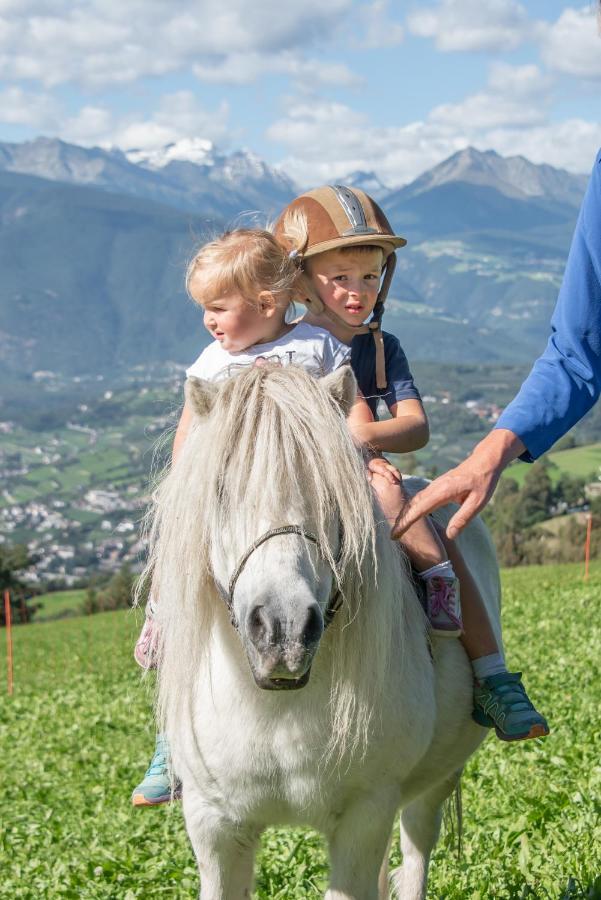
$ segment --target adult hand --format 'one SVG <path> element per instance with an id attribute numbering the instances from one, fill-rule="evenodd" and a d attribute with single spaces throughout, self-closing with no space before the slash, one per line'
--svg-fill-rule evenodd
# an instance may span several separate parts
<path id="1" fill-rule="evenodd" d="M 415 522 L 436 509 L 451 502 L 460 503 L 460 508 L 450 519 L 446 532 L 448 539 L 455 539 L 461 530 L 481 511 L 491 498 L 503 469 L 526 450 L 525 446 L 513 432 L 503 429 L 498 429 L 491 432 L 474 450 L 468 458 L 455 468 L 436 479 L 427 487 L 414 496 L 406 505 L 392 533 L 392 538 L 398 538 Z"/>

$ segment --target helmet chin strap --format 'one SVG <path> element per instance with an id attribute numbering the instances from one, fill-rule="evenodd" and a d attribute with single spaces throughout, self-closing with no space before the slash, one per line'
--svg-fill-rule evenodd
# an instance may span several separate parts
<path id="1" fill-rule="evenodd" d="M 318 315 L 323 314 L 339 326 L 352 330 L 354 334 L 372 334 L 375 342 L 376 358 L 376 384 L 378 389 L 385 389 L 387 385 L 385 366 L 385 357 L 383 336 L 381 328 L 381 319 L 384 309 L 384 305 L 393 276 L 396 264 L 396 253 L 391 253 L 387 258 L 384 269 L 384 274 L 373 312 L 372 318 L 368 324 L 351 325 L 343 320 L 339 315 L 329 308 L 319 298 L 319 303 L 316 302 L 318 298 L 310 298 L 309 308 Z"/>

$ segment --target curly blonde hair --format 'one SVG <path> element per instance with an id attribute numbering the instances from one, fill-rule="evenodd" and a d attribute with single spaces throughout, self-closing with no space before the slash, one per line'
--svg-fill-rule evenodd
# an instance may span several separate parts
<path id="1" fill-rule="evenodd" d="M 299 277 L 299 270 L 293 261 L 271 233 L 265 230 L 241 228 L 225 232 L 219 237 L 202 246 L 195 254 L 188 265 L 186 273 L 186 289 L 192 300 L 201 305 L 214 299 L 234 293 L 239 294 L 251 303 L 257 302 L 261 292 L 270 292 L 278 302 L 287 305 L 294 297 Z"/>

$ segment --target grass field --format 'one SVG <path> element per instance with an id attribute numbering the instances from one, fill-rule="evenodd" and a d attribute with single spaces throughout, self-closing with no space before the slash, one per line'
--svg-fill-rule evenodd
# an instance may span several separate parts
<path id="1" fill-rule="evenodd" d="M 195 863 L 185 834 L 179 805 L 147 810 L 130 808 L 129 795 L 145 769 L 154 742 L 147 682 L 142 684 L 130 654 L 139 624 L 131 613 L 108 614 L 19 627 L 14 632 L 15 693 L 6 698 L 4 633 L 1 650 L 0 751 L 3 793 L 0 835 L 0 898 L 195 898 L 198 888 Z M 553 734 L 544 741 L 505 745 L 491 736 L 467 767 L 464 779 L 464 853 L 458 861 L 449 837 L 442 838 L 433 858 L 429 897 L 450 900 L 512 900 L 516 898 L 601 898 L 601 709 L 599 704 L 601 627 L 600 623 L 601 565 L 594 565 L 589 583 L 583 584 L 581 566 L 514 569 L 504 573 L 506 643 L 511 666 L 524 670 L 529 691 L 549 718 Z M 319 836 L 303 830 L 270 830 L 264 837 L 258 863 L 257 896 L 261 900 L 297 900 L 320 897 L 326 883 L 327 859 Z"/>
<path id="2" fill-rule="evenodd" d="M 33 602 L 40 607 L 35 614 L 35 619 L 37 623 L 47 619 L 53 619 L 67 612 L 79 612 L 85 598 L 86 590 L 69 590 L 67 591 L 57 591 L 45 594 L 35 597 Z"/>
<path id="3" fill-rule="evenodd" d="M 554 465 L 548 470 L 552 481 L 556 482 L 562 473 L 581 478 L 590 478 L 594 480 L 601 470 L 601 444 L 597 443 L 556 452 L 552 452 L 547 455 L 548 460 Z M 521 486 L 530 468 L 529 466 L 518 463 L 505 470 L 504 477 L 510 477 Z"/>

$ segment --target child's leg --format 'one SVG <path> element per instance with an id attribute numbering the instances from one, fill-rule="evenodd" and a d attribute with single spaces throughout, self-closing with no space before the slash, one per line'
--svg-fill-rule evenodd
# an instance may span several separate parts
<path id="1" fill-rule="evenodd" d="M 169 802 L 172 798 L 180 796 L 180 785 L 175 781 L 172 795 L 172 778 L 169 747 L 166 736 L 158 733 L 152 759 L 143 779 L 133 791 L 131 799 L 134 806 L 152 806 Z M 155 620 L 156 604 L 151 595 L 146 605 L 144 624 L 134 649 L 134 658 L 144 670 L 156 668 L 158 651 L 157 646 L 159 634 Z"/>
<path id="2" fill-rule="evenodd" d="M 157 662 L 157 648 L 158 632 L 155 620 L 156 604 L 151 596 L 146 604 L 145 613 L 145 620 L 134 650 L 134 657 L 137 663 L 145 670 L 156 668 Z"/>
<path id="3" fill-rule="evenodd" d="M 436 527 L 437 534 L 443 545 L 461 585 L 462 613 L 464 628 L 464 632 L 460 639 L 471 661 L 494 654 L 498 654 L 501 662 L 501 667 L 495 671 L 500 671 L 505 668 L 500 649 L 491 626 L 489 617 L 478 587 L 466 564 L 462 554 L 455 543 L 447 538 L 443 530 Z M 491 671 L 483 674 L 496 674 Z"/>
<path id="4" fill-rule="evenodd" d="M 521 682 L 521 673 L 508 673 L 504 657 L 496 640 L 485 605 L 476 583 L 457 545 L 448 539 L 442 529 L 436 529 L 460 581 L 464 632 L 460 639 L 472 664 L 475 678 L 474 709 L 473 717 L 480 724 L 491 728 L 494 724 L 498 738 L 508 741 L 525 739 L 544 736 L 549 733 L 547 722 L 532 704 Z"/>
<path id="5" fill-rule="evenodd" d="M 434 633 L 448 637 L 458 636 L 462 633 L 461 610 L 459 602 L 459 584 L 443 543 L 429 519 L 422 519 L 409 528 L 403 536 L 402 544 L 419 576 L 425 584 L 427 614 Z M 392 529 L 406 503 L 401 481 L 392 481 L 370 468 L 371 482 L 383 512 Z"/>

